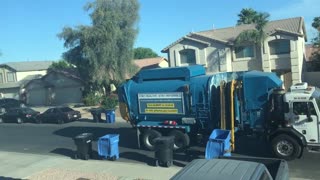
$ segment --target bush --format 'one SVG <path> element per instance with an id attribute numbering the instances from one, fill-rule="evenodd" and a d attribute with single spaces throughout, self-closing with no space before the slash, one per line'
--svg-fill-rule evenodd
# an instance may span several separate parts
<path id="1" fill-rule="evenodd" d="M 103 97 L 103 99 L 101 103 L 102 108 L 112 110 L 110 109 L 115 109 L 118 104 L 118 97 L 115 95 L 111 95 L 109 96 Z"/>
<path id="2" fill-rule="evenodd" d="M 100 102 L 100 98 L 101 100 L 100 96 L 95 95 L 95 93 L 90 93 L 86 95 L 83 99 L 83 103 L 87 106 L 94 106 L 99 104 Z"/>

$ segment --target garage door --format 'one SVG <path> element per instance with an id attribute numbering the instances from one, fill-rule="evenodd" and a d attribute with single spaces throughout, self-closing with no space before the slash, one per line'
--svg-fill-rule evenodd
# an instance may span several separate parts
<path id="1" fill-rule="evenodd" d="M 81 101 L 82 95 L 82 91 L 81 93 L 80 87 L 71 87 L 67 88 L 56 88 L 54 89 L 55 95 L 53 100 L 53 104 L 58 105 L 73 103 L 80 103 Z"/>
<path id="2" fill-rule="evenodd" d="M 45 89 L 31 89 L 33 90 L 29 90 L 27 96 L 27 104 L 35 106 L 39 106 L 46 105 L 46 93 Z"/>

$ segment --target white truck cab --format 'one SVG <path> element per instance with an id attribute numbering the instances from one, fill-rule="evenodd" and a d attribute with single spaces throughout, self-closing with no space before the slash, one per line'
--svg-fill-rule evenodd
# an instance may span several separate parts
<path id="1" fill-rule="evenodd" d="M 320 113 L 319 109 L 320 97 L 320 89 L 310 86 L 306 83 L 300 83 L 292 86 L 289 92 L 285 93 L 284 98 L 284 102 L 287 107 L 284 114 L 286 123 L 287 122 L 287 127 L 291 127 L 301 134 L 305 139 L 307 146 L 309 150 L 316 150 L 320 147 L 319 142 L 320 142 L 319 131 L 319 121 Z"/>

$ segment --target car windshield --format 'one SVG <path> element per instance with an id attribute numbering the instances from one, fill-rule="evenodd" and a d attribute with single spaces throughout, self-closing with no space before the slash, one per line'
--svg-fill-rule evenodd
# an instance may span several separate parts
<path id="1" fill-rule="evenodd" d="M 64 107 L 60 109 L 62 112 L 69 112 L 74 110 L 68 107 Z"/>

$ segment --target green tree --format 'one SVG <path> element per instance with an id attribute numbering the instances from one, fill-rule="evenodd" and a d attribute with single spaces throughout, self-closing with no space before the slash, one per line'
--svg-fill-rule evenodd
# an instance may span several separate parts
<path id="1" fill-rule="evenodd" d="M 139 48 L 135 48 L 134 51 L 134 59 L 140 59 L 149 58 L 158 57 L 158 54 L 153 51 L 153 50 L 149 48 L 137 47 Z"/>
<path id="2" fill-rule="evenodd" d="M 312 57 L 311 58 L 316 61 L 314 62 L 317 64 L 317 68 L 320 68 L 319 61 L 320 63 L 320 15 L 319 17 L 315 17 L 313 21 L 312 26 L 313 27 L 317 30 L 317 34 L 315 38 L 312 40 L 313 44 L 313 45 L 315 48 L 315 52 L 312 53 Z"/>
<path id="3" fill-rule="evenodd" d="M 65 27 L 58 37 L 64 40 L 64 46 L 69 49 L 68 51 L 63 54 L 64 59 L 71 63 L 76 65 L 83 80 L 87 83 L 86 92 L 105 89 L 104 93 L 109 93 L 109 84 L 114 82 L 123 80 L 128 73 L 135 70 L 132 62 L 133 56 L 133 45 L 138 32 L 137 24 L 139 17 L 138 13 L 139 7 L 137 0 L 97 0 L 88 3 L 85 7 L 85 10 L 90 13 L 90 17 L 92 22 L 90 26 L 81 25 L 74 28 L 69 27 Z"/>
<path id="4" fill-rule="evenodd" d="M 54 70 L 60 70 L 73 69 L 74 67 L 73 65 L 64 60 L 59 60 L 61 61 L 54 62 L 50 65 L 48 69 L 49 71 Z"/>
<path id="5" fill-rule="evenodd" d="M 239 14 L 238 13 L 239 20 L 237 21 L 237 25 L 246 24 L 248 24 L 255 23 L 256 19 L 256 17 L 258 14 L 258 12 L 251 8 L 244 8 L 244 10 L 243 8 Z"/>

